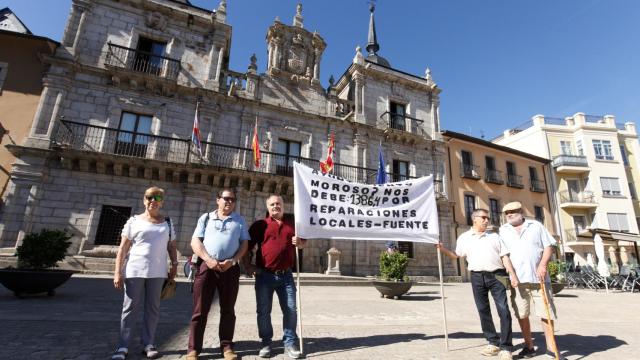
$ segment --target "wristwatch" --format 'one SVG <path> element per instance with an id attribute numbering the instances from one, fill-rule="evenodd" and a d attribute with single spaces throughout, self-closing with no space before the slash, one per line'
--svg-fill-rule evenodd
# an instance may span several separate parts
<path id="1" fill-rule="evenodd" d="M 232 259 L 232 264 L 233 266 L 237 265 L 238 261 L 236 259 Z"/>

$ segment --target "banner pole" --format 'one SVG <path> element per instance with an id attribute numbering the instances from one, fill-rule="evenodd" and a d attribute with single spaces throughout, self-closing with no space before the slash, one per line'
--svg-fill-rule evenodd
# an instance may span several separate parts
<path id="1" fill-rule="evenodd" d="M 297 287 L 296 291 L 297 313 L 297 320 L 299 332 L 299 343 L 300 351 L 303 355 L 304 353 L 303 330 L 301 316 L 302 309 L 301 304 L 301 295 L 299 263 L 299 250 L 298 246 L 295 247 L 296 261 L 296 268 L 297 278 L 296 283 L 297 281 L 296 287 Z M 296 233 L 297 238 L 297 222 L 295 223 Z"/>
<path id="2" fill-rule="evenodd" d="M 444 326 L 445 344 L 445 348 L 448 353 L 449 350 L 448 331 L 447 326 L 446 307 L 445 302 L 445 298 L 443 282 L 442 260 L 441 256 L 441 252 L 439 248 L 437 248 L 437 252 L 438 264 L 440 284 L 440 288 L 442 303 L 443 320 Z"/>

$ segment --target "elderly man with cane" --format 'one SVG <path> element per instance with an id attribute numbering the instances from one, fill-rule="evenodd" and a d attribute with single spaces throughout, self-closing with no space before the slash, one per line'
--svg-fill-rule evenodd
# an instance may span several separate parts
<path id="1" fill-rule="evenodd" d="M 512 360 L 512 329 L 506 289 L 507 278 L 510 277 L 510 282 L 513 287 L 518 286 L 518 279 L 510 262 L 508 249 L 499 235 L 488 231 L 489 217 L 488 211 L 483 209 L 476 209 L 472 214 L 473 227 L 458 238 L 455 252 L 445 248 L 440 242 L 435 246 L 454 261 L 459 257 L 466 257 L 471 273 L 471 283 L 475 302 L 480 318 L 481 326 L 484 336 L 489 343 L 480 351 L 483 356 L 498 356 L 500 360 Z M 493 322 L 488 295 L 490 291 L 492 296 L 500 319 L 500 335 L 498 335 Z"/>
<path id="2" fill-rule="evenodd" d="M 553 326 L 553 321 L 556 317 L 556 312 L 550 288 L 550 279 L 547 273 L 547 265 L 552 256 L 556 241 L 540 222 L 523 218 L 521 203 L 516 201 L 506 204 L 503 208 L 507 223 L 501 226 L 500 233 L 510 251 L 510 257 L 520 284 L 512 289 L 511 296 L 512 307 L 519 323 L 526 346 L 518 354 L 519 358 L 532 358 L 536 353 L 533 343 L 529 318 L 532 303 L 534 314 L 541 318 L 546 341 L 546 353 L 547 357 L 556 359 L 560 358 L 555 342 Z"/>

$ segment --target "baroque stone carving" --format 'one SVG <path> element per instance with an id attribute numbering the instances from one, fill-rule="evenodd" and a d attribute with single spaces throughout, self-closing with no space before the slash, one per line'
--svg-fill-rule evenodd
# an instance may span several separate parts
<path id="1" fill-rule="evenodd" d="M 165 16 L 164 16 L 158 12 L 153 11 L 155 12 L 150 12 L 147 16 L 145 20 L 145 25 L 150 28 L 163 31 L 165 30 L 167 23 Z"/>

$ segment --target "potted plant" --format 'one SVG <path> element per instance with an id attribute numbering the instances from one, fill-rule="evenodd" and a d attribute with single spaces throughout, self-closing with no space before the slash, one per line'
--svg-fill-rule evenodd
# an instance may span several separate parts
<path id="1" fill-rule="evenodd" d="M 380 276 L 373 281 L 373 284 L 383 297 L 399 299 L 402 295 L 407 293 L 413 284 L 406 275 L 406 271 L 408 264 L 408 256 L 404 253 L 396 251 L 390 252 L 385 251 L 380 254 Z"/>
<path id="2" fill-rule="evenodd" d="M 548 262 L 547 269 L 551 281 L 552 293 L 555 294 L 559 293 L 565 286 L 565 281 L 566 263 L 558 260 Z"/>
<path id="3" fill-rule="evenodd" d="M 17 249 L 17 268 L 10 267 L 0 270 L 0 282 L 18 297 L 29 294 L 47 293 L 50 297 L 55 294 L 54 289 L 63 284 L 72 275 L 73 271 L 63 270 L 54 270 L 58 262 L 64 259 L 67 250 L 71 243 L 67 241 L 71 238 L 65 231 L 44 229 L 37 233 L 32 233 L 25 236 L 22 244 Z"/>

